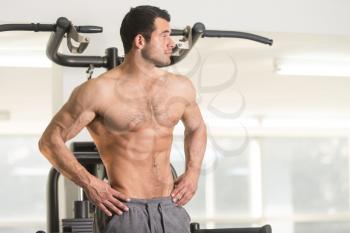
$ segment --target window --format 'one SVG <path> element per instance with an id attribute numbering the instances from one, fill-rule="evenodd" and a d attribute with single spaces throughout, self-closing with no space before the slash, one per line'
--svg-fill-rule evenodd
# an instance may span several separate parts
<path id="1" fill-rule="evenodd" d="M 260 226 L 267 224 L 271 224 L 275 232 L 296 233 L 305 233 L 325 231 L 330 232 L 350 232 L 350 225 L 348 221 L 350 207 L 349 182 L 349 155 L 348 138 L 340 136 L 333 136 L 321 135 L 306 137 L 276 136 L 272 137 L 267 134 L 259 137 L 251 137 L 246 148 L 239 153 L 230 153 L 230 149 L 222 150 L 217 148 L 209 141 L 205 158 L 216 157 L 215 169 L 210 172 L 204 172 L 200 177 L 198 190 L 195 197 L 186 207 L 192 217 L 192 221 L 199 222 L 202 228 L 222 228 Z M 183 137 L 175 137 L 172 153 L 172 161 L 180 175 L 183 170 L 184 159 L 183 150 Z M 236 148 L 241 141 L 235 136 L 216 136 L 217 143 L 229 148 Z"/>
<path id="2" fill-rule="evenodd" d="M 39 136 L 33 135 L 31 136 L 0 136 L 0 148 L 1 152 L 0 175 L 2 178 L 0 181 L 1 190 L 0 195 L 0 232 L 6 233 L 11 232 L 33 232 L 40 229 L 46 229 L 46 189 L 47 177 L 50 167 L 49 163 L 46 160 L 40 153 L 37 147 Z M 19 229 L 18 226 L 25 229 Z"/>

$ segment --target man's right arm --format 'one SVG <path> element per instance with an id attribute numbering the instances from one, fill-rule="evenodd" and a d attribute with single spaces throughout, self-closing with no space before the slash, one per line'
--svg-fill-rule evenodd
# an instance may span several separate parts
<path id="1" fill-rule="evenodd" d="M 46 129 L 39 141 L 39 148 L 41 152 L 59 172 L 72 181 L 83 188 L 91 201 L 108 215 L 111 215 L 111 211 L 121 215 L 121 210 L 127 210 L 126 206 L 117 199 L 121 199 L 127 201 L 128 198 L 124 195 L 113 189 L 106 183 L 98 179 L 89 173 L 77 160 L 73 154 L 64 143 L 75 136 L 96 117 L 96 113 L 99 109 L 99 103 L 102 103 L 101 98 L 104 98 L 103 89 L 95 80 L 91 80 L 79 86 L 73 91 L 68 101 L 54 117 Z M 99 102 L 96 101 L 96 95 Z"/>

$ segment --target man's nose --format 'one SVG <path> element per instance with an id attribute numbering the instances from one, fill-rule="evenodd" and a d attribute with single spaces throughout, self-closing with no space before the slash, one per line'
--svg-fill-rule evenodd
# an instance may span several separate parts
<path id="1" fill-rule="evenodd" d="M 173 48 L 171 49 L 175 48 L 176 45 L 173 39 L 170 37 L 169 40 L 169 47 Z"/>

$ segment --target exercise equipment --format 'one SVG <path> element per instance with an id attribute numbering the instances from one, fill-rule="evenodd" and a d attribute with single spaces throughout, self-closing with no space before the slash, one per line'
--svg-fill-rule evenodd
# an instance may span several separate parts
<path id="1" fill-rule="evenodd" d="M 0 32 L 7 31 L 20 31 L 51 32 L 51 36 L 47 44 L 46 55 L 54 62 L 59 65 L 70 67 L 88 67 L 87 73 L 91 79 L 94 67 L 102 67 L 109 70 L 119 65 L 123 62 L 123 57 L 118 57 L 118 49 L 114 47 L 106 48 L 104 56 L 93 56 L 71 55 L 63 54 L 58 51 L 64 37 L 67 37 L 67 47 L 72 54 L 82 54 L 88 46 L 90 41 L 88 37 L 80 34 L 83 33 L 101 33 L 104 28 L 97 26 L 75 26 L 67 18 L 61 17 L 57 19 L 56 24 L 41 24 L 37 23 L 25 24 L 8 24 L 0 25 Z M 196 23 L 193 27 L 187 26 L 184 30 L 172 29 L 171 36 L 182 36 L 174 49 L 171 58 L 171 65 L 175 64 L 184 59 L 191 50 L 199 38 L 208 37 L 217 37 L 238 38 L 251 40 L 265 44 L 272 45 L 273 41 L 267 38 L 253 34 L 243 32 L 229 31 L 207 30 L 203 23 Z M 74 202 L 74 218 L 70 219 L 62 219 L 62 231 L 67 232 L 92 233 L 93 219 L 91 216 L 95 213 L 95 208 L 88 200 L 83 192 L 82 199 Z M 72 143 L 72 151 L 79 162 L 92 174 L 101 179 L 107 178 L 105 171 L 95 145 L 91 142 Z M 59 204 L 58 199 L 58 179 L 60 174 L 56 169 L 51 168 L 48 179 L 47 194 L 47 233 L 54 233 L 60 232 Z M 204 229 L 200 229 L 199 223 L 191 223 L 191 233 L 271 233 L 271 226 L 267 225 L 257 228 Z M 175 169 L 171 166 L 173 177 L 177 178 Z M 43 233 L 43 231 L 39 231 L 36 233 Z M 77 47 L 74 43 L 78 43 Z"/>
<path id="2" fill-rule="evenodd" d="M 70 52 L 76 54 L 80 54 L 84 52 L 90 42 L 89 38 L 78 33 L 101 33 L 104 28 L 97 26 L 74 26 L 71 21 L 64 17 L 57 18 L 56 24 L 41 24 L 37 23 L 25 24 L 8 24 L 0 25 L 0 32 L 5 31 L 23 31 L 46 32 L 52 32 L 51 36 L 47 45 L 46 53 L 49 59 L 59 65 L 70 67 L 88 67 L 90 72 L 96 67 L 101 67 L 111 69 L 122 63 L 123 57 L 118 57 L 118 49 L 114 47 L 106 48 L 104 56 L 83 56 L 62 54 L 58 52 L 60 46 L 65 35 L 67 38 L 67 45 Z M 203 23 L 196 23 L 193 27 L 187 26 L 184 30 L 172 29 L 171 36 L 182 36 L 182 38 L 176 46 L 171 57 L 171 65 L 175 64 L 182 60 L 191 50 L 200 37 L 215 37 L 238 38 L 252 40 L 260 43 L 272 45 L 274 40 L 253 34 L 243 32 L 233 31 L 206 30 Z M 78 42 L 78 46 L 74 46 L 72 41 Z"/>

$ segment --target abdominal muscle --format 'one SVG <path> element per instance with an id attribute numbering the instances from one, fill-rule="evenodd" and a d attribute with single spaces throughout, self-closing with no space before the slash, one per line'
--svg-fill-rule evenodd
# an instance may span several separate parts
<path id="1" fill-rule="evenodd" d="M 171 171 L 170 162 L 170 155 L 172 140 L 172 133 L 170 129 L 166 129 L 167 133 L 164 133 L 164 127 L 161 133 L 156 129 L 148 127 L 132 131 L 120 133 L 113 133 L 102 130 L 102 127 L 98 127 L 93 130 L 89 129 L 90 134 L 93 138 L 100 153 L 102 160 L 107 172 L 109 182 L 113 188 L 131 198 L 137 198 L 146 199 L 160 197 L 169 196 L 173 188 L 174 183 Z M 97 134 L 96 130 L 100 131 Z"/>

